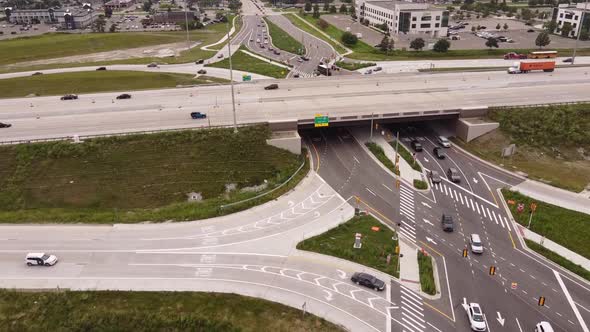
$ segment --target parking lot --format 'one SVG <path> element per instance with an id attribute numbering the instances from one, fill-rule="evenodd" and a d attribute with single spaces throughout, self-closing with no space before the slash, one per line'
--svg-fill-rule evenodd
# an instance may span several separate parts
<path id="1" fill-rule="evenodd" d="M 13 24 L 3 21 L 0 25 L 0 40 L 21 37 L 38 35 L 43 34 L 49 32 L 53 32 L 57 30 L 51 25 L 45 24 L 36 24 L 26 28 L 21 25 L 17 25 Z"/>

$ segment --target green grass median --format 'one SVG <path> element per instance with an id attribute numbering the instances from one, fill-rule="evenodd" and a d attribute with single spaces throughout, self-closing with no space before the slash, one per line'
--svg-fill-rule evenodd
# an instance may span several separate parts
<path id="1" fill-rule="evenodd" d="M 55 142 L 0 146 L 0 220 L 6 223 L 123 223 L 197 220 L 235 212 L 275 199 L 295 186 L 306 174 L 309 166 L 306 158 L 266 144 L 271 132 L 267 126 L 240 127 L 237 134 L 231 129 L 207 129 L 154 134 L 121 136 L 87 140 L 83 143 Z M 222 209 L 220 206 L 250 198 L 269 191 L 286 182 L 295 173 L 294 177 L 282 187 L 260 198 Z M 202 201 L 188 201 L 190 193 L 200 193 Z M 267 182 L 267 188 L 253 192 L 253 187 Z M 236 190 L 227 190 L 226 185 L 236 185 Z"/>
<path id="2" fill-rule="evenodd" d="M 538 253 L 557 264 L 563 267 L 585 279 L 590 281 L 590 271 L 586 270 L 581 266 L 572 262 L 552 251 L 537 243 L 530 240 L 525 239 L 526 245 L 531 249 Z"/>
<path id="3" fill-rule="evenodd" d="M 401 144 L 397 144 L 398 154 L 415 170 L 422 173 L 422 169 L 419 163 L 413 158 L 412 154 L 404 145 L 400 143 Z M 394 148 L 392 149 L 396 149 L 396 142 L 394 141 L 389 144 Z"/>
<path id="4" fill-rule="evenodd" d="M 513 205 L 508 204 L 513 216 L 518 223 L 526 227 L 529 220 L 529 208 L 531 203 L 536 203 L 537 207 L 533 216 L 531 226 L 532 231 L 545 237 L 589 259 L 590 259 L 590 247 L 587 242 L 590 237 L 590 215 L 575 211 L 570 210 L 544 202 L 536 200 L 516 192 L 513 192 L 507 189 L 502 189 L 502 193 L 505 199 L 515 201 Z M 524 212 L 520 213 L 517 210 L 518 203 L 524 204 L 526 208 Z"/>
<path id="5" fill-rule="evenodd" d="M 363 68 L 374 66 L 376 65 L 376 63 L 370 62 L 349 62 L 339 61 L 334 64 L 337 66 L 347 70 L 354 71 Z"/>
<path id="6" fill-rule="evenodd" d="M 423 252 L 418 252 L 418 258 L 419 270 L 420 282 L 422 291 L 427 294 L 434 295 L 436 294 L 436 287 L 434 278 L 433 265 L 431 257 L 422 253 Z"/>
<path id="7" fill-rule="evenodd" d="M 271 35 L 273 45 L 278 48 L 285 51 L 295 54 L 305 54 L 305 48 L 302 44 L 271 21 L 267 18 L 264 18 L 268 26 L 270 37 Z"/>
<path id="8" fill-rule="evenodd" d="M 381 271 L 399 278 L 398 267 L 398 257 L 395 253 L 395 247 L 399 244 L 391 239 L 396 233 L 371 216 L 367 215 L 365 216 L 356 216 L 345 223 L 324 233 L 298 243 L 297 249 L 310 251 L 337 257 L 358 263 Z M 358 249 L 353 248 L 356 233 L 362 234 L 362 248 Z M 387 254 L 391 254 L 389 265 L 387 262 Z M 375 231 L 370 228 L 378 226 L 380 231 Z"/>
<path id="9" fill-rule="evenodd" d="M 377 159 L 388 169 L 394 173 L 394 174 L 399 175 L 399 173 L 395 168 L 394 162 L 392 161 L 386 156 L 384 151 L 381 146 L 380 146 L 375 143 L 371 142 L 370 142 L 365 143 L 365 144 Z"/>
<path id="10" fill-rule="evenodd" d="M 320 39 L 325 41 L 329 44 L 333 46 L 338 53 L 342 54 L 346 52 L 346 49 L 342 47 L 338 40 L 336 41 L 332 40 L 321 33 L 313 27 L 309 25 L 304 22 L 302 16 L 295 14 L 286 14 L 283 16 L 288 19 L 298 28 Z M 312 16 L 307 15 L 310 17 Z"/>
<path id="11" fill-rule="evenodd" d="M 114 291 L 44 291 L 26 292 L 10 290 L 0 290 L 0 330 L 25 332 L 42 331 L 201 331 L 216 332 L 293 331 L 297 332 L 312 331 L 342 331 L 341 328 L 323 319 L 311 314 L 302 315 L 301 310 L 266 300 L 232 294 L 193 292 L 136 292 Z"/>
<path id="12" fill-rule="evenodd" d="M 267 76 L 275 78 L 285 78 L 290 71 L 290 69 L 281 67 L 270 63 L 249 55 L 241 51 L 247 49 L 241 45 L 240 49 L 235 52 L 232 57 L 232 63 L 233 69 Z M 229 69 L 229 58 L 225 58 L 224 60 L 207 65 L 209 67 L 224 68 Z"/>
<path id="13" fill-rule="evenodd" d="M 220 83 L 230 82 L 228 80 L 204 76 L 196 77 L 190 74 L 161 73 L 132 71 L 122 71 L 108 70 L 105 71 L 71 72 L 63 73 L 38 75 L 5 79 L 0 79 L 0 98 L 24 97 L 30 95 L 44 96 L 51 95 L 61 95 L 69 93 L 76 94 L 115 91 L 125 91 L 167 88 L 173 88 L 179 85 L 186 85 Z"/>

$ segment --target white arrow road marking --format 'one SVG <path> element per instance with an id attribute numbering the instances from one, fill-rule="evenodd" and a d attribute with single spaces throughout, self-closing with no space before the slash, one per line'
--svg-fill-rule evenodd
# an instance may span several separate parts
<path id="1" fill-rule="evenodd" d="M 466 298 L 463 298 L 463 301 L 462 306 L 466 312 L 468 310 L 469 306 L 468 306 Z"/>
<path id="2" fill-rule="evenodd" d="M 341 279 L 345 279 L 346 277 L 346 272 L 345 272 L 341 270 L 337 269 L 337 272 L 339 276 Z"/>
<path id="3" fill-rule="evenodd" d="M 318 218 L 319 216 L 320 218 L 320 212 L 319 211 L 315 211 L 314 214 L 314 219 Z"/>
<path id="4" fill-rule="evenodd" d="M 289 200 L 288 202 L 288 206 L 291 207 L 293 207 L 294 203 L 293 201 Z"/>
<path id="5" fill-rule="evenodd" d="M 431 208 L 431 206 L 424 202 L 421 202 L 422 205 L 426 207 Z"/>
<path id="6" fill-rule="evenodd" d="M 328 295 L 324 296 L 327 301 L 332 301 L 333 299 L 333 295 L 330 291 L 326 290 L 322 290 Z"/>
<path id="7" fill-rule="evenodd" d="M 424 157 L 425 158 L 423 158 L 425 162 L 429 162 L 429 159 L 428 159 Z"/>
<path id="8" fill-rule="evenodd" d="M 351 296 L 353 299 L 357 300 L 355 296 L 354 295 L 355 292 L 360 292 L 364 291 L 360 289 L 357 289 L 353 290 L 349 292 Z"/>
<path id="9" fill-rule="evenodd" d="M 436 245 L 437 244 L 432 238 L 426 237 L 427 241 L 432 243 Z"/>
<path id="10" fill-rule="evenodd" d="M 476 185 L 478 182 L 476 178 L 473 178 L 473 181 Z"/>
<path id="11" fill-rule="evenodd" d="M 497 321 L 501 324 L 499 325 L 504 326 L 505 319 L 501 317 L 501 316 L 500 312 L 497 312 Z"/>
<path id="12" fill-rule="evenodd" d="M 429 221 L 430 220 L 425 219 L 423 219 L 424 222 L 432 226 L 434 225 Z"/>

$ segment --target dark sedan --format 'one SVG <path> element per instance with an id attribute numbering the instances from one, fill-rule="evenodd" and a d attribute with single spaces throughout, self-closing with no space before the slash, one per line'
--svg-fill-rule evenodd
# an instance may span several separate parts
<path id="1" fill-rule="evenodd" d="M 63 96 L 59 99 L 64 100 L 74 100 L 78 99 L 78 96 L 74 94 L 68 94 Z"/>
<path id="2" fill-rule="evenodd" d="M 0 128 L 9 128 L 13 125 L 6 123 L 4 123 L 0 122 Z"/>
<path id="3" fill-rule="evenodd" d="M 272 90 L 277 89 L 279 88 L 278 84 L 271 84 L 267 86 L 263 89 L 268 90 Z"/>
<path id="4" fill-rule="evenodd" d="M 383 291 L 385 288 L 385 283 L 381 280 L 367 273 L 356 272 L 351 276 L 351 281 L 357 284 L 358 285 L 362 285 L 366 287 L 374 289 L 379 291 Z"/>
<path id="5" fill-rule="evenodd" d="M 435 147 L 433 150 L 434 155 L 439 159 L 445 159 L 446 157 L 446 155 L 444 151 L 441 147 Z"/>
<path id="6" fill-rule="evenodd" d="M 117 95 L 116 99 L 131 99 L 131 95 L 129 94 L 122 94 L 118 96 Z"/>
<path id="7" fill-rule="evenodd" d="M 420 142 L 416 140 L 412 140 L 411 142 L 411 146 L 414 151 L 419 152 L 421 152 L 423 149 L 422 144 Z"/>

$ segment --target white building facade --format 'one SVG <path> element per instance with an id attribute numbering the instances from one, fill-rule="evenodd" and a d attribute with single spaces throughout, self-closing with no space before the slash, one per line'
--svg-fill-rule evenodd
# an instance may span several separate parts
<path id="1" fill-rule="evenodd" d="M 584 30 L 588 31 L 590 28 L 590 17 L 589 12 L 590 6 L 585 3 L 578 3 L 575 7 L 567 4 L 561 4 L 557 7 L 553 8 L 553 13 L 552 20 L 556 22 L 557 26 L 553 33 L 561 34 L 564 26 L 569 24 L 572 28 L 568 35 L 568 37 L 576 38 L 581 31 Z"/>
<path id="2" fill-rule="evenodd" d="M 401 1 L 372 1 L 358 0 L 356 3 L 356 10 L 360 19 L 364 19 L 368 20 L 370 25 L 376 26 L 386 23 L 390 32 L 398 34 L 400 33 L 409 34 L 426 34 L 432 37 L 438 37 L 447 36 L 449 16 L 449 12 L 445 10 L 434 8 L 426 3 L 416 3 Z"/>
<path id="3" fill-rule="evenodd" d="M 14 24 L 22 24 L 45 23 L 53 23 L 57 22 L 54 9 L 50 8 L 51 9 L 12 9 L 10 16 L 10 22 Z"/>

